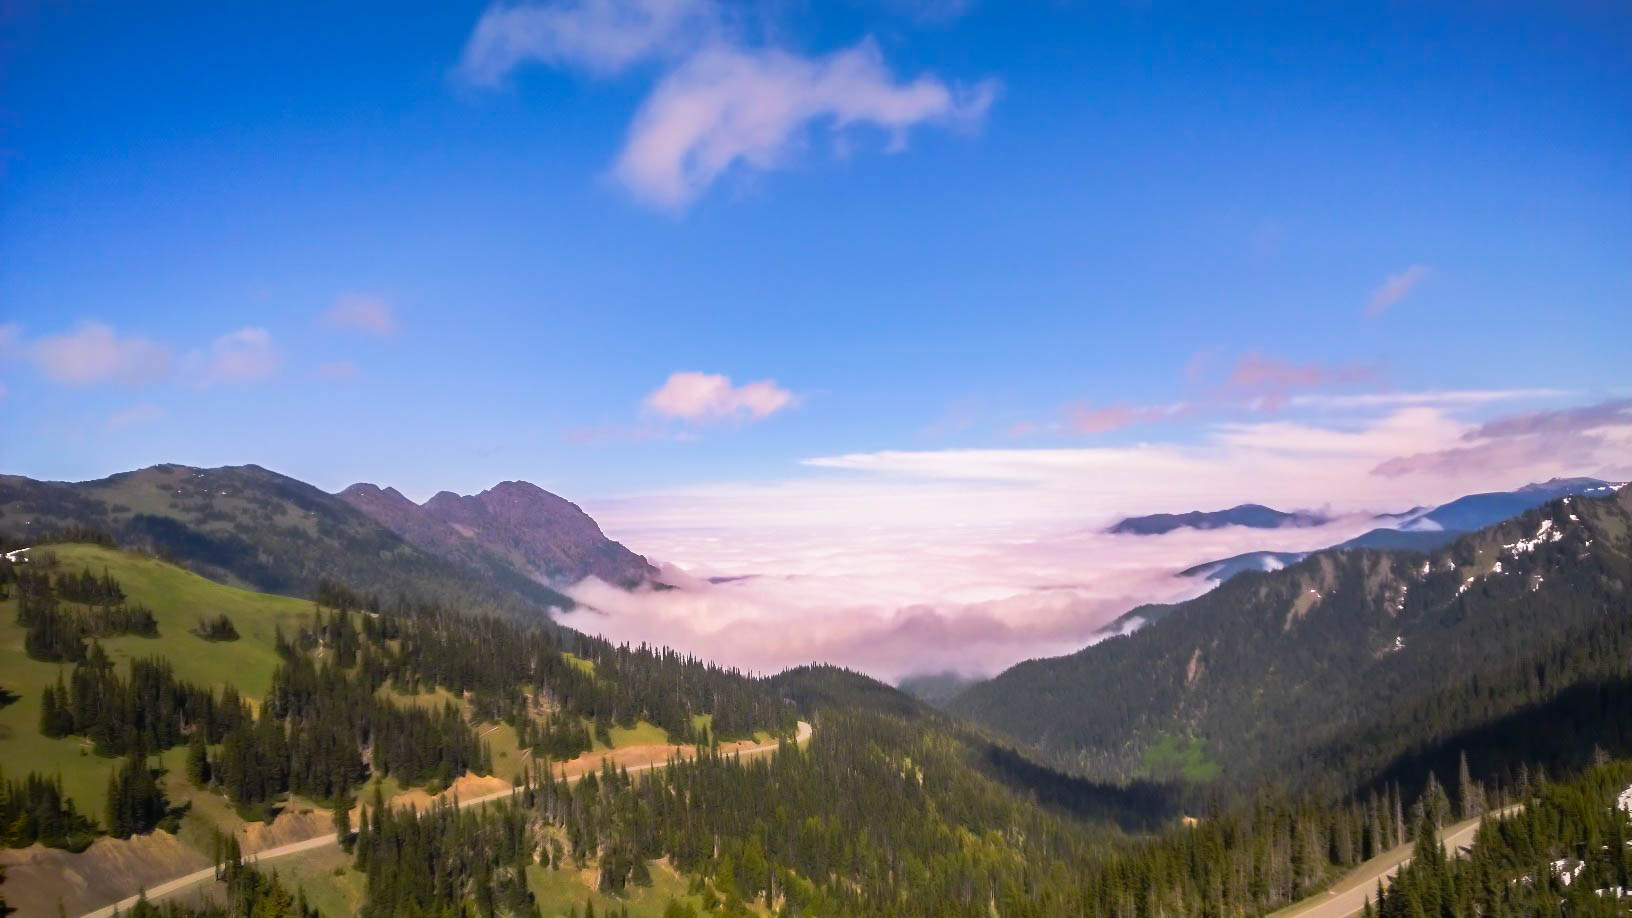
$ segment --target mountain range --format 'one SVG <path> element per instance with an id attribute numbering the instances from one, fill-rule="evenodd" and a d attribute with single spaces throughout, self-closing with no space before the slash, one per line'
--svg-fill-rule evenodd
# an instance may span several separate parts
<path id="1" fill-rule="evenodd" d="M 1436 507 L 1417 507 L 1401 513 L 1377 514 L 1376 521 L 1388 523 L 1330 547 L 1335 548 L 1369 548 L 1429 551 L 1450 543 L 1463 534 L 1490 526 L 1563 496 L 1607 496 L 1623 485 L 1592 478 L 1576 477 L 1528 484 L 1514 490 L 1467 495 Z M 1307 556 L 1310 552 L 1254 551 L 1193 566 L 1181 572 L 1183 576 L 1201 577 L 1221 582 L 1247 570 L 1271 571 L 1280 569 Z"/>
<path id="2" fill-rule="evenodd" d="M 393 489 L 359 484 L 336 496 L 255 466 L 200 470 L 172 464 L 75 484 L 0 477 L 0 752 L 11 781 L 0 783 L 3 891 L 26 914 L 90 910 L 212 874 L 209 852 L 229 851 L 215 895 L 233 896 L 233 914 L 290 914 L 303 898 L 325 916 L 491 910 L 496 913 L 699 914 L 786 910 L 803 914 L 1142 914 L 1147 900 L 1167 914 L 1267 914 L 1365 870 L 1365 888 L 1404 858 L 1412 830 L 1455 803 L 1470 834 L 1484 805 L 1532 797 L 1531 774 L 1565 777 L 1632 750 L 1632 492 L 1558 481 L 1522 493 L 1588 489 L 1601 496 L 1560 496 L 1427 552 L 1359 547 L 1316 552 L 1273 572 L 1245 572 L 1139 628 L 1064 657 L 1027 662 L 974 686 L 949 673 L 904 685 L 942 710 L 860 675 L 817 664 L 755 678 L 662 648 L 622 646 L 543 623 L 563 578 L 649 576 L 649 568 L 569 502 L 520 481 L 416 504 Z M 1400 526 L 1457 519 L 1420 508 L 1385 521 Z M 422 817 L 405 805 L 438 796 L 450 803 Z M 1539 862 L 1585 844 L 1569 832 Z M 239 590 L 256 582 L 311 601 Z M 169 557 L 225 583 L 211 583 L 164 561 Z M 458 804 L 483 804 L 481 816 L 456 816 Z"/>
<path id="3" fill-rule="evenodd" d="M 1331 520 L 1327 516 L 1307 511 L 1284 512 L 1259 504 L 1243 504 L 1226 510 L 1212 511 L 1194 511 L 1178 514 L 1162 513 L 1124 518 L 1108 529 L 1110 534 L 1159 535 L 1181 528 L 1209 530 L 1232 526 L 1265 529 L 1288 527 L 1309 527 L 1323 525 Z"/>
<path id="4" fill-rule="evenodd" d="M 1275 572 L 1244 572 L 1197 599 L 1169 606 L 1133 634 L 1111 637 L 1069 656 L 1025 662 L 960 694 L 945 708 L 1032 746 L 1050 763 L 1086 777 L 1123 780 L 1135 777 L 1225 778 L 1242 782 L 1310 770 L 1364 781 L 1404 755 L 1455 760 L 1454 743 L 1498 759 L 1504 747 L 1535 749 L 1512 737 L 1519 730 L 1559 732 L 1561 715 L 1578 731 L 1600 726 L 1608 687 L 1627 679 L 1632 620 L 1624 614 L 1632 586 L 1632 490 L 1616 496 L 1543 498 L 1516 518 L 1452 539 L 1431 552 L 1363 548 L 1322 550 Z M 1566 689 L 1596 679 L 1607 687 L 1565 714 L 1552 709 Z M 1506 741 L 1499 731 L 1456 739 L 1470 725 L 1508 724 Z M 1555 482 L 1520 493 L 1536 496 L 1581 488 L 1583 484 Z M 1515 505 L 1483 494 L 1460 507 Z"/>
<path id="5" fill-rule="evenodd" d="M 24 544 L 40 534 L 78 528 L 100 533 L 175 561 L 219 582 L 287 595 L 312 596 L 322 580 L 335 580 L 388 597 L 401 593 L 514 617 L 539 617 L 574 604 L 559 588 L 591 575 L 630 587 L 656 574 L 649 562 L 603 535 L 597 524 L 574 504 L 526 482 L 506 482 L 472 497 L 442 492 L 419 506 L 393 489 L 358 483 L 337 495 L 255 465 L 203 469 L 167 463 L 87 482 L 43 482 L 19 476 L 0 476 L 0 536 Z"/>

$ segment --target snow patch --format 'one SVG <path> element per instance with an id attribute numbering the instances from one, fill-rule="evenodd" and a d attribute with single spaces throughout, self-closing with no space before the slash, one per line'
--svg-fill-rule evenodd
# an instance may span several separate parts
<path id="1" fill-rule="evenodd" d="M 1537 547 L 1545 542 L 1557 542 L 1563 538 L 1563 530 L 1553 529 L 1553 519 L 1543 519 L 1535 536 L 1529 539 L 1522 539 L 1513 543 L 1504 544 L 1501 549 L 1511 552 L 1514 558 L 1523 553 L 1531 552 Z"/>
<path id="2" fill-rule="evenodd" d="M 21 561 L 25 562 L 29 559 L 19 557 L 31 549 L 26 547 L 5 553 L 4 557 L 8 562 L 17 563 Z"/>

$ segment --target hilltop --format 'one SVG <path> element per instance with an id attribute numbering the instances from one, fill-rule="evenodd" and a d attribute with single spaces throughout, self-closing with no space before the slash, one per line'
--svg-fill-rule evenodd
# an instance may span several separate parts
<path id="1" fill-rule="evenodd" d="M 592 575 L 617 586 L 632 587 L 649 581 L 658 571 L 645 559 L 605 536 L 595 521 L 574 504 L 526 481 L 506 481 L 475 495 L 463 496 L 442 490 L 423 504 L 416 504 L 392 488 L 365 483 L 353 484 L 337 496 L 416 546 L 438 556 L 462 561 L 484 569 L 503 566 L 544 583 L 572 583 Z"/>
<path id="2" fill-rule="evenodd" d="M 14 544 L 29 545 L 45 534 L 76 527 L 108 534 L 119 543 L 150 551 L 216 581 L 261 592 L 310 597 L 325 578 L 388 597 L 403 593 L 465 609 L 533 619 L 543 619 L 551 608 L 571 608 L 573 601 L 546 584 L 503 563 L 473 564 L 469 557 L 446 557 L 416 546 L 338 496 L 255 465 L 203 469 L 177 465 L 160 465 L 86 482 L 44 482 L 17 476 L 0 476 L 0 535 Z"/>

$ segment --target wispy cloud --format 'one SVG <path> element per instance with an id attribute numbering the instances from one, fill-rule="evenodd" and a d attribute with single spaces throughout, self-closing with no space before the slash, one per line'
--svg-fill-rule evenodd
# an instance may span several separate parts
<path id="1" fill-rule="evenodd" d="M 374 294 L 349 294 L 338 297 L 322 317 L 323 324 L 331 328 L 359 331 L 376 336 L 389 336 L 397 330 L 396 320 L 390 304 L 384 297 Z"/>
<path id="2" fill-rule="evenodd" d="M 815 124 L 829 125 L 841 147 L 849 147 L 846 132 L 859 126 L 884 132 L 890 152 L 904 149 L 910 129 L 923 124 L 970 125 L 980 122 L 996 96 L 997 83 L 989 79 L 962 87 L 929 75 L 897 80 L 870 36 L 831 54 L 814 56 L 744 40 L 741 29 L 732 27 L 721 5 L 711 0 L 561 0 L 494 6 L 485 11 L 467 42 L 455 75 L 469 86 L 500 86 L 513 70 L 531 61 L 603 75 L 619 73 L 640 62 L 660 61 L 662 75 L 633 118 L 623 148 L 612 167 L 612 175 L 640 200 L 671 209 L 683 208 L 729 170 L 769 171 L 787 164 Z"/>
<path id="3" fill-rule="evenodd" d="M 1117 430 L 1136 424 L 1174 420 L 1189 415 L 1193 409 L 1188 403 L 1179 402 L 1174 404 L 1138 406 L 1125 403 L 1119 403 L 1097 408 L 1086 404 L 1073 405 L 1067 410 L 1066 425 L 1071 432 L 1090 435 Z"/>
<path id="4" fill-rule="evenodd" d="M 1342 394 L 1303 394 L 1292 397 L 1289 402 L 1293 406 L 1341 409 L 1350 408 L 1385 408 L 1416 405 L 1463 406 L 1518 400 L 1560 398 L 1573 394 L 1568 390 L 1541 388 L 1472 390 L 1437 390 L 1406 392 L 1385 392 Z"/>
<path id="5" fill-rule="evenodd" d="M 1317 362 L 1300 363 L 1250 352 L 1239 359 L 1216 393 L 1232 400 L 1244 400 L 1253 411 L 1272 413 L 1286 405 L 1295 391 L 1345 386 L 1375 380 L 1379 374 L 1375 367 L 1364 364 L 1329 364 Z"/>
<path id="6" fill-rule="evenodd" d="M 634 63 L 659 55 L 676 53 L 719 32 L 720 9 L 711 0 L 566 0 L 550 3 L 495 4 L 484 11 L 463 50 L 455 76 L 474 86 L 494 87 L 502 84 L 514 69 L 529 62 L 581 69 L 601 75 L 616 74 Z"/>
<path id="7" fill-rule="evenodd" d="M 783 51 L 716 46 L 699 52 L 662 80 L 637 113 L 624 148 L 614 167 L 614 174 L 639 197 L 667 207 L 684 207 L 733 165 L 766 172 L 786 163 L 807 125 L 826 121 L 837 131 L 864 124 L 886 132 L 890 151 L 905 150 L 909 128 L 923 123 L 977 123 L 995 99 L 996 84 L 988 81 L 960 90 L 927 75 L 899 83 L 889 71 L 875 42 L 865 38 L 861 43 L 823 58 L 808 58 Z"/>
<path id="8" fill-rule="evenodd" d="M 1390 275 L 1373 291 L 1366 304 L 1365 311 L 1368 316 L 1378 316 L 1399 302 L 1432 273 L 1429 267 L 1419 264 L 1411 266 L 1403 271 Z"/>
<path id="9" fill-rule="evenodd" d="M 1584 406 L 1524 413 L 1493 419 L 1465 432 L 1458 438 L 1463 445 L 1404 453 L 1377 464 L 1371 474 L 1387 478 L 1420 477 L 1453 478 L 1547 465 L 1561 475 L 1580 468 L 1604 469 L 1612 465 L 1605 456 L 1632 454 L 1632 399 L 1618 398 Z"/>
<path id="10" fill-rule="evenodd" d="M 171 365 L 170 350 L 163 345 L 138 335 L 122 336 L 111 326 L 97 321 L 83 320 L 68 333 L 40 337 L 28 349 L 33 363 L 50 380 L 76 386 L 113 382 L 129 385 L 140 385 L 155 382 L 167 374 Z"/>
<path id="11" fill-rule="evenodd" d="M 794 394 L 768 379 L 737 385 L 726 375 L 684 371 L 671 374 L 665 383 L 646 397 L 643 407 L 656 416 L 702 425 L 730 422 L 753 422 L 770 416 L 795 403 Z"/>
<path id="12" fill-rule="evenodd" d="M 1465 435 L 1464 440 L 1470 440 L 1589 431 L 1603 428 L 1632 426 L 1632 398 L 1614 398 L 1590 405 L 1517 414 L 1491 420 Z"/>
<path id="13" fill-rule="evenodd" d="M 108 418 L 105 424 L 106 430 L 117 430 L 136 425 L 157 421 L 165 417 L 165 411 L 160 407 L 151 403 L 141 403 L 114 413 Z"/>
<path id="14" fill-rule="evenodd" d="M 1281 391 L 1360 382 L 1375 379 L 1376 369 L 1365 364 L 1331 365 L 1314 362 L 1300 364 L 1287 360 L 1256 354 L 1247 354 L 1240 358 L 1225 383 L 1227 387 L 1248 391 Z"/>
<path id="15" fill-rule="evenodd" d="M 281 357 L 268 330 L 257 327 L 246 327 L 217 337 L 206 351 L 196 351 L 189 355 L 188 365 L 197 386 L 206 388 L 220 384 L 241 385 L 264 381 L 276 375 L 281 366 Z"/>

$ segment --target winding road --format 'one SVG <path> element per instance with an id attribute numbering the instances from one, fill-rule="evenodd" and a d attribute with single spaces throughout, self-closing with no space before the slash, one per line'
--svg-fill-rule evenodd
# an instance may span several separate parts
<path id="1" fill-rule="evenodd" d="M 326 834 L 260 852 L 247 859 L 251 863 L 259 863 L 337 844 L 338 840 L 334 834 Z M 153 901 L 216 878 L 214 866 L 157 885 L 145 892 L 146 899 Z M 106 918 L 134 907 L 141 895 L 128 897 L 114 904 L 85 913 L 84 918 Z M 510 797 L 516 789 L 506 790 L 461 801 L 458 806 L 468 807 Z M 735 755 L 758 755 L 775 750 L 779 744 L 778 740 L 736 750 Z M 802 743 L 809 739 L 813 731 L 811 724 L 799 720 L 796 741 Z M 631 773 L 663 767 L 667 762 L 653 762 L 626 768 Z M 569 777 L 569 782 L 577 782 L 583 775 Z"/>
<path id="2" fill-rule="evenodd" d="M 1386 884 L 1411 858 L 1414 845 L 1407 844 L 1383 853 L 1359 866 L 1334 884 L 1329 890 L 1273 914 L 1272 918 L 1346 918 L 1362 912 L 1367 901 L 1373 897 L 1379 882 Z M 1480 824 L 1479 818 L 1450 825 L 1441 831 L 1441 841 L 1448 856 L 1459 856 L 1471 846 Z M 1498 811 L 1495 815 L 1502 818 L 1519 809 L 1519 804 Z"/>

